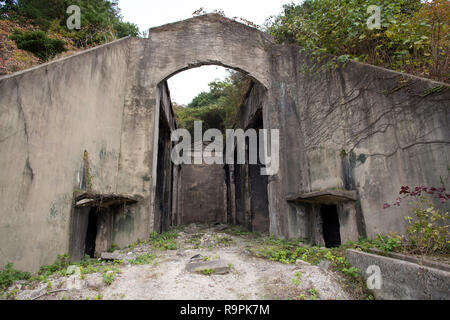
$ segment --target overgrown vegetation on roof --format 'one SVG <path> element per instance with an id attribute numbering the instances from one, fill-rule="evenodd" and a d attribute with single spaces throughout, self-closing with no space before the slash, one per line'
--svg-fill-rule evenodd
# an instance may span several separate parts
<path id="1" fill-rule="evenodd" d="M 135 24 L 123 21 L 118 5 L 118 1 L 100 0 L 1 0 L 0 5 L 0 75 L 15 72 L 46 61 L 65 51 L 69 54 L 76 51 L 106 43 L 127 36 L 140 36 L 140 31 Z M 67 20 L 74 13 L 67 13 L 67 8 L 72 5 L 80 7 L 81 17 L 81 28 L 70 30 L 67 26 Z M 23 63 L 19 58 L 24 56 L 21 50 L 31 53 L 40 60 L 31 62 L 27 57 L 27 63 Z"/>
<path id="2" fill-rule="evenodd" d="M 450 35 L 449 31 L 450 9 L 450 2 L 446 0 L 421 1 L 417 0 L 380 0 L 376 1 L 368 0 L 306 0 L 300 4 L 293 4 L 285 5 L 283 13 L 268 21 L 268 30 L 279 43 L 295 43 L 300 45 L 316 62 L 320 62 L 327 57 L 330 65 L 343 63 L 351 59 L 445 82 L 450 82 L 450 67 L 449 63 L 450 49 Z M 378 5 L 381 10 L 381 28 L 369 29 L 367 25 L 367 21 L 371 15 L 367 10 L 370 5 Z"/>

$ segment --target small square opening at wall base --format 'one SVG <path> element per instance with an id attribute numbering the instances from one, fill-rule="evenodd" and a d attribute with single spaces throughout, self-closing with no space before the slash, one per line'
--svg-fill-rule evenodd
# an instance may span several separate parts
<path id="1" fill-rule="evenodd" d="M 85 243 L 84 254 L 88 255 L 92 258 L 96 257 L 95 256 L 95 245 L 97 236 L 98 222 L 98 208 L 92 207 L 89 212 L 87 230 L 85 239 Z"/>
<path id="2" fill-rule="evenodd" d="M 322 232 L 324 241 L 327 248 L 339 247 L 341 244 L 340 226 L 338 214 L 337 207 L 336 205 L 321 205 L 320 211 L 320 215 L 322 222 Z"/>
<path id="3" fill-rule="evenodd" d="M 71 227 L 69 247 L 69 253 L 71 261 L 80 261 L 87 255 L 93 258 L 101 256 L 101 253 L 107 251 L 111 248 L 113 236 L 113 216 L 118 213 L 123 211 L 125 208 L 138 202 L 139 196 L 131 196 L 124 194 L 105 194 L 83 191 L 75 193 L 73 212 L 71 216 Z"/>

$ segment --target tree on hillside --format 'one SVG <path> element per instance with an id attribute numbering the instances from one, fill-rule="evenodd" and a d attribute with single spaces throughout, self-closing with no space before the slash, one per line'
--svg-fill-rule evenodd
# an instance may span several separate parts
<path id="1" fill-rule="evenodd" d="M 450 71 L 449 57 L 450 53 L 450 34 L 448 29 L 450 18 L 450 1 L 444 0 L 421 1 L 417 0 L 381 0 L 377 1 L 367 0 L 306 0 L 301 4 L 284 5 L 284 12 L 269 22 L 268 30 L 279 43 L 297 43 L 308 53 L 311 58 L 320 64 L 323 59 L 327 59 L 330 67 L 351 59 L 432 78 L 442 81 L 449 81 Z M 366 11 L 370 5 L 376 5 L 380 7 L 381 13 L 381 25 L 379 29 L 368 29 L 367 21 L 371 14 Z"/>
<path id="2" fill-rule="evenodd" d="M 242 102 L 242 97 L 246 90 L 249 79 L 242 73 L 231 71 L 224 81 L 214 81 L 209 84 L 210 91 L 198 94 L 187 107 L 183 107 L 174 103 L 173 106 L 178 127 L 188 129 L 193 135 L 194 121 L 199 120 L 203 121 L 203 131 L 212 128 L 218 129 L 223 132 L 228 128 L 232 128 L 235 123 L 237 112 Z"/>
<path id="3" fill-rule="evenodd" d="M 73 38 L 79 47 L 102 43 L 126 36 L 139 36 L 139 29 L 135 24 L 124 22 L 120 12 L 117 1 L 99 0 L 48 0 L 44 1 L 40 0 L 5 0 L 0 2 L 0 16 L 18 20 L 24 24 L 29 23 L 34 24 L 44 31 L 54 31 L 64 36 Z M 81 25 L 82 29 L 78 31 L 71 31 L 66 29 L 66 21 L 69 16 L 66 11 L 70 5 L 76 5 L 80 7 L 81 13 Z"/>

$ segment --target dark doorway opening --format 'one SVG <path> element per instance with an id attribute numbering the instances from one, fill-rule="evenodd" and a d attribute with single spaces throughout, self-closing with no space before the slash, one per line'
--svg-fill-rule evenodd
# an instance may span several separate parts
<path id="1" fill-rule="evenodd" d="M 340 229 L 340 225 L 338 216 L 337 207 L 336 205 L 322 205 L 321 208 L 322 227 L 324 242 L 325 240 L 325 246 L 329 248 L 337 247 L 341 245 Z"/>
<path id="2" fill-rule="evenodd" d="M 260 163 L 256 164 L 249 164 L 248 167 L 249 184 L 251 201 L 251 231 L 257 232 L 268 233 L 269 231 L 269 225 L 268 196 L 267 192 L 268 182 L 268 176 L 260 174 L 263 164 Z M 260 139 L 259 130 L 264 128 L 263 124 L 262 107 L 256 113 L 250 127 L 257 131 L 257 145 L 259 151 L 260 143 Z M 247 156 L 247 162 L 249 159 L 247 154 Z"/>
<path id="3" fill-rule="evenodd" d="M 157 165 L 157 177 L 155 198 L 156 202 L 155 227 L 158 232 L 164 232 L 171 226 L 171 194 L 173 181 L 172 176 L 172 164 L 170 156 L 171 146 L 171 141 L 170 137 L 171 133 L 162 108 L 161 109 L 159 124 L 158 152 Z"/>
<path id="4" fill-rule="evenodd" d="M 236 224 L 242 225 L 251 232 L 269 233 L 270 225 L 268 199 L 268 176 L 260 174 L 264 166 L 259 160 L 257 164 L 250 164 L 249 153 L 250 149 L 249 145 L 250 139 L 246 139 L 246 155 L 245 164 L 238 164 L 237 149 L 234 149 L 234 158 L 235 162 L 232 179 L 229 180 L 235 185 L 233 189 L 235 205 Z M 256 130 L 256 139 L 257 151 L 259 155 L 260 140 L 259 130 L 264 129 L 262 111 L 262 105 L 255 113 L 245 130 L 253 129 Z M 230 189 L 230 184 L 227 185 Z"/>
<path id="5" fill-rule="evenodd" d="M 90 209 L 88 219 L 88 223 L 86 235 L 85 240 L 85 252 L 84 250 L 85 255 L 89 255 L 92 259 L 93 258 L 95 257 L 95 248 L 97 235 L 98 225 L 98 208 L 94 208 L 96 207 Z"/>

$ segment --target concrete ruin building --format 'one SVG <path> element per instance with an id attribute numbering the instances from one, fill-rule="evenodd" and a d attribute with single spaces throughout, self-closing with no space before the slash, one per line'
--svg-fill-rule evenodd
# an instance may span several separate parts
<path id="1" fill-rule="evenodd" d="M 283 238 L 304 238 L 313 243 L 330 246 L 388 231 L 404 232 L 407 206 L 383 209 L 383 203 L 394 200 L 401 185 L 440 186 L 440 176 L 447 175 L 450 161 L 450 92 L 448 85 L 356 62 L 331 70 L 317 70 L 298 46 L 276 44 L 270 36 L 258 30 L 216 14 L 209 14 L 151 29 L 148 39 L 126 38 L 21 72 L 0 78 L 0 267 L 12 261 L 17 269 L 36 271 L 40 265 L 52 263 L 58 254 L 69 253 L 73 260 L 107 250 L 113 243 L 124 246 L 174 225 L 198 221 L 230 223 Z M 259 165 L 174 166 L 169 157 L 173 146 L 170 137 L 176 126 L 166 80 L 179 72 L 203 65 L 220 65 L 243 72 L 252 79 L 239 112 L 238 127 L 280 129 L 280 170 L 274 176 L 260 176 Z"/>

